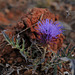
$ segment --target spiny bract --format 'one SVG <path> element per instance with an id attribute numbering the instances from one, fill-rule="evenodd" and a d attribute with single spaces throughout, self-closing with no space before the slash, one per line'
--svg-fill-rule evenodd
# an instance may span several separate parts
<path id="1" fill-rule="evenodd" d="M 56 38 L 54 39 L 58 38 L 57 35 L 59 35 L 63 33 L 63 29 L 62 31 L 63 26 L 60 25 L 60 22 L 56 21 L 54 23 L 51 19 L 49 22 L 49 19 L 45 19 L 47 20 L 42 20 L 40 23 L 40 21 L 37 23 L 38 25 L 36 29 L 37 31 L 38 29 L 38 34 L 40 35 L 41 41 L 49 41 L 53 38 Z"/>

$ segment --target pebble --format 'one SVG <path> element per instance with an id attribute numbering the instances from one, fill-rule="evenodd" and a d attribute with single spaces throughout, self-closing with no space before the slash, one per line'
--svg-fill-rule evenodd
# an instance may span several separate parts
<path id="1" fill-rule="evenodd" d="M 13 51 L 10 55 L 10 57 L 16 57 L 16 53 Z"/>
<path id="2" fill-rule="evenodd" d="M 75 39 L 75 32 L 71 32 L 70 35 L 70 36 L 74 41 Z"/>
<path id="3" fill-rule="evenodd" d="M 22 62 L 22 58 L 20 57 L 18 57 L 17 60 L 18 63 L 21 63 Z"/>
<path id="4" fill-rule="evenodd" d="M 32 69 L 26 71 L 25 70 L 24 75 L 32 75 Z"/>
<path id="5" fill-rule="evenodd" d="M 2 58 L 0 59 L 2 63 L 6 63 L 5 62 L 4 58 Z"/>
<path id="6" fill-rule="evenodd" d="M 11 64 L 14 62 L 11 60 L 9 60 L 8 63 Z"/>
<path id="7" fill-rule="evenodd" d="M 1 64 L 1 59 L 0 62 Z"/>

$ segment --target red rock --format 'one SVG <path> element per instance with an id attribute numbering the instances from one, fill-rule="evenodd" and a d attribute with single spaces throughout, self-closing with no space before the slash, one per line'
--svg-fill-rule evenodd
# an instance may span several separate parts
<path id="1" fill-rule="evenodd" d="M 10 23 L 8 20 L 8 18 L 7 20 L 5 16 L 1 11 L 0 13 L 0 22 L 1 22 L 6 25 Z"/>
<path id="2" fill-rule="evenodd" d="M 22 33 L 19 34 L 22 34 L 25 40 L 26 40 L 27 46 L 26 44 L 27 47 L 30 46 L 31 41 L 29 40 L 33 39 L 31 40 L 35 39 L 40 38 L 38 34 L 37 36 L 37 30 L 35 30 L 35 29 L 38 24 L 36 24 L 37 22 L 44 19 L 48 19 L 51 20 L 52 19 L 54 21 L 58 21 L 59 17 L 59 16 L 52 13 L 47 9 L 38 8 L 34 8 L 32 9 L 26 13 L 24 13 L 26 14 L 22 16 L 21 19 L 17 24 L 17 25 L 9 29 L 11 30 L 7 31 L 6 30 L 6 34 L 8 34 L 11 39 L 14 34 L 16 35 L 16 31 L 14 30 L 17 30 L 17 33 L 23 30 L 26 30 Z M 57 50 L 61 47 L 62 47 L 63 40 L 64 38 L 63 34 L 58 35 L 59 38 L 57 39 L 53 39 L 53 41 L 52 42 L 54 43 L 52 43 L 50 42 L 51 47 L 50 47 L 53 51 L 57 52 Z M 13 50 L 11 48 L 11 50 L 7 48 L 6 49 L 2 49 L 4 50 L 2 51 L 7 53 Z M 19 62 L 23 61 L 19 58 L 17 58 L 21 60 L 17 62 Z M 8 49 L 8 52 L 6 52 L 7 51 Z"/>

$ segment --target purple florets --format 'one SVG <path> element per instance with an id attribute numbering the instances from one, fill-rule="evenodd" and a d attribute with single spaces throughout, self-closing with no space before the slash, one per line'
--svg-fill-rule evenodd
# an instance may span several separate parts
<path id="1" fill-rule="evenodd" d="M 38 29 L 37 27 L 36 31 L 37 29 L 40 36 L 40 38 L 44 41 L 48 41 L 52 39 L 53 38 L 57 38 L 57 35 L 61 34 L 63 32 L 62 28 L 64 27 L 62 26 L 61 26 L 59 22 L 55 21 L 54 24 L 52 20 L 50 22 L 49 19 L 45 19 L 47 20 L 44 20 L 40 22 L 38 22 Z"/>

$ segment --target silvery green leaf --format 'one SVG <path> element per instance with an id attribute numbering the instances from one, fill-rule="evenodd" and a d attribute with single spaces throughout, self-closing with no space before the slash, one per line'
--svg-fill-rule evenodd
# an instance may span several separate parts
<path id="1" fill-rule="evenodd" d="M 66 57 L 62 57 L 58 59 L 61 59 L 59 60 L 65 61 L 69 61 L 70 59 Z"/>
<path id="2" fill-rule="evenodd" d="M 33 65 L 26 65 L 29 67 L 33 67 Z"/>
<path id="3" fill-rule="evenodd" d="M 7 34 L 5 34 L 4 30 L 2 33 L 5 38 L 6 42 L 7 41 L 10 45 L 11 43 L 10 39 Z"/>
<path id="4" fill-rule="evenodd" d="M 15 46 L 14 37 L 13 35 L 12 40 L 12 45 Z"/>
<path id="5" fill-rule="evenodd" d="M 74 50 L 75 46 L 71 49 L 71 51 L 68 51 L 67 57 L 68 55 L 68 57 L 72 54 L 70 53 Z"/>
<path id="6" fill-rule="evenodd" d="M 73 75 L 75 75 L 75 59 L 70 59 L 70 66 L 72 74 Z"/>
<path id="7" fill-rule="evenodd" d="M 75 75 L 75 59 L 72 59 L 65 57 L 59 59 L 65 61 L 70 61 L 70 66 L 72 74 L 73 75 Z"/>
<path id="8" fill-rule="evenodd" d="M 18 37 L 16 40 L 16 48 L 20 49 L 19 42 L 20 44 L 20 39 Z"/>
<path id="9" fill-rule="evenodd" d="M 24 50 L 25 46 L 25 42 L 24 39 L 22 39 L 23 41 L 22 47 Z"/>
<path id="10" fill-rule="evenodd" d="M 70 44 L 68 44 L 66 48 L 65 47 L 64 51 L 65 53 Z"/>
<path id="11" fill-rule="evenodd" d="M 54 65 L 54 70 L 53 75 L 57 75 L 57 65 Z"/>
<path id="12" fill-rule="evenodd" d="M 59 56 L 60 52 L 60 50 L 57 51 L 57 56 Z"/>
<path id="13" fill-rule="evenodd" d="M 21 51 L 22 53 L 25 49 L 25 42 L 23 38 L 22 40 L 23 42 Z"/>
<path id="14" fill-rule="evenodd" d="M 60 68 L 61 70 L 62 66 L 62 63 L 59 63 L 58 65 Z"/>
<path id="15" fill-rule="evenodd" d="M 61 56 L 64 57 L 66 56 L 64 51 L 61 49 Z"/>
<path id="16" fill-rule="evenodd" d="M 33 64 L 33 69 L 36 70 L 38 66 L 39 65 Z"/>
<path id="17" fill-rule="evenodd" d="M 45 73 L 47 73 L 49 69 L 48 66 L 47 68 L 46 66 Z"/>
<path id="18" fill-rule="evenodd" d="M 27 57 L 24 53 L 20 51 L 21 54 L 25 59 L 27 63 Z"/>
<path id="19" fill-rule="evenodd" d="M 45 57 L 44 59 L 41 59 L 40 64 L 44 62 L 45 61 Z"/>

